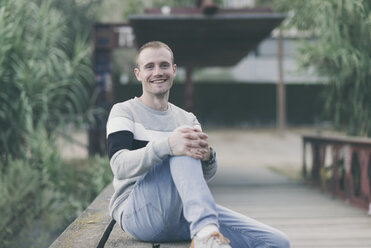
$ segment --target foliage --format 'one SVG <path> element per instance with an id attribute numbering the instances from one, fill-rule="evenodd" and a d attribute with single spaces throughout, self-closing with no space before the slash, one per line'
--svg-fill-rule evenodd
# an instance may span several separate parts
<path id="1" fill-rule="evenodd" d="M 21 0 L 5 0 L 0 2 L 0 83 L 1 87 L 0 98 L 0 159 L 6 161 L 11 153 L 14 159 L 24 157 L 27 150 L 26 138 L 39 128 L 45 128 L 48 133 L 65 123 L 70 122 L 82 124 L 86 119 L 92 115 L 91 102 L 91 97 L 88 90 L 92 77 L 92 72 L 90 62 L 90 48 L 78 40 L 74 43 L 65 36 L 66 27 L 63 16 L 55 10 L 50 8 L 48 0 L 39 6 L 32 2 L 25 2 Z M 66 52 L 65 47 L 70 43 L 74 44 L 70 57 Z"/>
<path id="2" fill-rule="evenodd" d="M 92 107 L 93 99 L 90 89 L 93 75 L 90 62 L 90 49 L 84 39 L 76 39 L 66 21 L 68 17 L 56 9 L 57 1 L 49 0 L 1 0 L 0 5 L 0 169 L 0 247 L 45 247 L 75 218 L 77 213 L 82 211 L 109 180 L 109 166 L 103 162 L 103 158 L 96 158 L 78 171 L 73 167 L 64 164 L 55 145 L 56 136 L 67 124 L 84 125 L 90 124 L 96 112 Z"/>
<path id="3" fill-rule="evenodd" d="M 11 246 L 14 238 L 22 228 L 31 224 L 44 213 L 58 215 L 63 213 L 60 208 L 54 207 L 64 201 L 61 193 L 56 190 L 56 186 L 51 179 L 56 180 L 55 175 L 58 175 L 61 165 L 61 159 L 46 138 L 46 132 L 39 133 L 35 133 L 30 137 L 30 151 L 25 159 L 14 159 L 10 157 L 5 167 L 2 161 L 1 166 L 3 170 L 0 177 L 0 188 L 1 192 L 0 205 L 0 217 L 1 215 L 0 233 L 1 247 L 6 247 Z"/>
<path id="4" fill-rule="evenodd" d="M 65 18 L 68 29 L 67 28 L 68 37 L 74 40 L 90 36 L 91 31 L 91 27 L 95 20 L 97 12 L 100 7 L 102 3 L 102 0 L 86 0 L 82 1 L 78 0 L 62 0 L 64 1 L 56 0 L 51 0 L 51 7 L 58 10 Z"/>
<path id="5" fill-rule="evenodd" d="M 47 247 L 90 203 L 99 192 L 112 180 L 112 176 L 107 158 L 95 157 L 85 161 L 75 161 L 65 164 L 59 155 L 53 143 L 48 140 L 44 131 L 38 131 L 29 138 L 30 152 L 26 159 L 8 159 L 8 165 L 0 176 L 0 219 L 0 247 Z"/>
<path id="6" fill-rule="evenodd" d="M 255 0 L 254 4 L 256 8 L 257 7 L 267 7 L 271 8 L 272 6 L 272 2 L 274 2 L 274 0 Z"/>
<path id="7" fill-rule="evenodd" d="M 112 173 L 109 165 L 109 161 L 107 157 L 94 156 L 88 159 L 80 159 L 69 161 L 64 165 L 64 169 L 62 177 L 60 181 L 60 185 L 61 191 L 70 196 L 70 202 L 74 207 L 80 211 L 86 209 L 91 202 L 102 190 L 108 183 L 112 182 Z"/>
<path id="8" fill-rule="evenodd" d="M 313 66 L 320 75 L 328 78 L 329 84 L 324 94 L 326 105 L 326 111 L 338 129 L 347 131 L 350 135 L 371 136 L 371 84 L 371 48 L 370 44 L 371 36 L 371 0 L 354 0 L 350 1 L 342 0 L 313 0 L 309 1 L 293 0 L 274 1 L 278 11 L 287 11 L 288 15 L 286 22 L 287 27 L 293 27 L 312 35 L 315 39 L 310 42 L 303 42 L 299 50 L 302 66 L 306 67 Z"/>

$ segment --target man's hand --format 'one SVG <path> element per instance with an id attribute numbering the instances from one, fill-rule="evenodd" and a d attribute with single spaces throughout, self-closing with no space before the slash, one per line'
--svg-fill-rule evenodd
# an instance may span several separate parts
<path id="1" fill-rule="evenodd" d="M 186 128 L 177 129 L 170 135 L 169 140 L 170 147 L 172 151 L 173 155 L 177 156 L 182 155 L 186 155 L 196 159 L 208 160 L 210 155 L 210 151 L 207 140 L 208 135 L 195 128 L 189 127 L 184 127 Z"/>

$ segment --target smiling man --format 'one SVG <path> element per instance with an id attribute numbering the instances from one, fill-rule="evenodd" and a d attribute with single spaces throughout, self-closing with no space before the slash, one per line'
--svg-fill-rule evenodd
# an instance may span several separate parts
<path id="1" fill-rule="evenodd" d="M 215 204 L 207 183 L 216 173 L 217 165 L 215 152 L 208 144 L 207 135 L 201 131 L 201 127 L 195 116 L 168 102 L 170 91 L 176 72 L 172 50 L 163 42 L 153 41 L 144 45 L 139 49 L 137 57 L 137 66 L 134 70 L 136 77 L 142 84 L 143 95 L 121 103 L 115 104 L 110 113 L 107 124 L 107 145 L 111 168 L 114 174 L 113 185 L 115 191 L 110 202 L 110 213 L 124 231 L 139 240 L 151 242 L 163 242 L 192 240 L 190 247 L 201 248 L 222 248 L 271 247 L 288 248 L 289 244 L 287 237 L 279 231 L 247 217 Z"/>

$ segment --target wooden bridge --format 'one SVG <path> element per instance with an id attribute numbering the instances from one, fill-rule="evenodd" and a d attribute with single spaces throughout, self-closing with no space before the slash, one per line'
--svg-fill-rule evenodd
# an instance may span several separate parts
<path id="1" fill-rule="evenodd" d="M 339 198 L 320 187 L 313 187 L 304 182 L 288 179 L 263 167 L 250 170 L 253 183 L 242 185 L 224 183 L 219 181 L 210 185 L 214 197 L 217 203 L 282 230 L 289 236 L 292 248 L 371 248 L 371 216 L 368 215 L 367 211 Z M 77 247 L 81 248 L 88 247 L 141 247 L 145 248 L 156 247 L 164 248 L 175 247 L 188 247 L 188 243 L 155 244 L 136 241 L 123 232 L 108 215 L 108 202 L 113 190 L 110 184 L 97 198 L 85 212 L 69 226 L 61 236 L 53 243 L 50 247 Z"/>

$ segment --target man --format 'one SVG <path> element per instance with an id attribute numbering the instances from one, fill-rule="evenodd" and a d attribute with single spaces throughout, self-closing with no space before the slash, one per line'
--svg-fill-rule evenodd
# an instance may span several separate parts
<path id="1" fill-rule="evenodd" d="M 112 108 L 107 123 L 108 153 L 112 170 L 114 175 L 113 184 L 115 191 L 110 202 L 110 213 L 123 230 L 139 240 L 151 242 L 164 242 L 186 240 L 192 240 L 191 247 L 245 248 L 250 247 L 289 247 L 289 242 L 285 235 L 277 230 L 225 208 L 215 204 L 206 182 L 216 174 L 217 165 L 215 152 L 208 144 L 206 134 L 201 131 L 201 126 L 194 115 L 183 110 L 168 102 L 169 94 L 177 69 L 171 49 L 162 42 L 154 41 L 144 45 L 139 49 L 137 57 L 137 66 L 134 70 L 135 76 L 142 84 L 143 93 L 140 97 L 116 104 Z"/>

